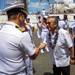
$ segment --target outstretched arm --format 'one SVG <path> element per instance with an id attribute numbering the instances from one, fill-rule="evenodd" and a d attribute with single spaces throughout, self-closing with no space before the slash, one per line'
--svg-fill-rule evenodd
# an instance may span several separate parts
<path id="1" fill-rule="evenodd" d="M 71 56 L 70 61 L 71 64 L 75 64 L 74 52 L 74 47 L 73 45 L 70 49 L 69 47 L 70 51 L 70 58 Z"/>

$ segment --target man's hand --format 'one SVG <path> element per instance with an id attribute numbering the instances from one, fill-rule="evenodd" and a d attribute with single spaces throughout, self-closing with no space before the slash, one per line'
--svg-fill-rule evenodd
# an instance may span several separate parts
<path id="1" fill-rule="evenodd" d="M 70 59 L 70 63 L 73 64 L 75 64 L 75 59 Z"/>
<path id="2" fill-rule="evenodd" d="M 35 48 L 36 54 L 38 55 L 40 51 L 40 49 L 39 48 Z"/>

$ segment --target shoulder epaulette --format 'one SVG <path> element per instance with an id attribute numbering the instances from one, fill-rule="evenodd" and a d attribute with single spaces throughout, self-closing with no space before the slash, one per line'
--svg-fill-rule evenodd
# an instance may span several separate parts
<path id="1" fill-rule="evenodd" d="M 23 28 L 19 26 L 15 26 L 16 28 L 22 32 L 25 32 L 25 28 Z"/>

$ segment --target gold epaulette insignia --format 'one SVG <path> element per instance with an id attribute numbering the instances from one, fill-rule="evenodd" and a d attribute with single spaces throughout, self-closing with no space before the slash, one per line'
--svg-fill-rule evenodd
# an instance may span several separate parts
<path id="1" fill-rule="evenodd" d="M 25 28 L 23 28 L 19 26 L 15 26 L 16 28 L 22 32 L 25 32 Z"/>

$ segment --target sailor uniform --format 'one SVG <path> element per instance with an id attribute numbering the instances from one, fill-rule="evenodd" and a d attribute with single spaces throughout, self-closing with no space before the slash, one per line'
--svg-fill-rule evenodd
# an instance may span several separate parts
<path id="1" fill-rule="evenodd" d="M 33 70 L 32 61 L 28 56 L 27 54 L 26 57 L 27 55 L 27 59 L 25 60 L 27 68 L 27 75 L 33 75 Z M 29 35 L 30 35 L 33 46 L 34 47 L 35 46 L 33 40 L 33 34 L 32 30 L 33 26 L 31 23 L 26 23 L 26 26 L 28 30 Z"/>
<path id="2" fill-rule="evenodd" d="M 69 27 L 72 28 L 72 34 L 74 34 L 75 36 L 75 19 L 74 21 L 70 23 Z M 72 38 L 74 45 L 74 59 L 75 57 L 75 37 L 72 37 Z"/>
<path id="3" fill-rule="evenodd" d="M 37 34 L 38 38 L 42 37 L 41 36 L 41 28 L 39 28 L 39 24 L 41 23 L 40 19 L 38 19 L 37 26 L 38 27 Z"/>
<path id="4" fill-rule="evenodd" d="M 46 37 L 46 35 L 48 31 L 48 30 L 44 24 L 42 26 L 41 37 L 41 42 L 39 43 L 42 43 Z M 45 47 L 46 51 L 49 51 L 47 46 Z M 43 49 L 41 49 L 41 53 L 43 53 Z"/>
<path id="5" fill-rule="evenodd" d="M 67 21 L 61 20 L 59 22 L 58 20 L 58 25 L 59 27 L 64 29 L 67 30 L 68 30 L 69 24 L 70 23 L 66 20 Z"/>
<path id="6" fill-rule="evenodd" d="M 30 56 L 34 54 L 35 52 L 35 51 L 32 45 L 30 36 L 28 32 L 23 32 L 17 28 L 15 27 L 18 26 L 18 25 L 12 22 L 10 22 L 8 21 L 3 27 L 0 31 L 0 40 L 1 44 L 0 51 L 0 73 L 4 73 L 10 75 L 8 74 L 13 74 L 18 73 L 22 71 L 26 68 L 25 62 L 24 61 L 26 58 L 21 55 L 24 55 L 28 54 Z M 21 75 L 23 74 L 18 74 Z M 6 45 L 7 43 L 7 47 Z M 24 73 L 23 75 L 25 75 Z"/>

